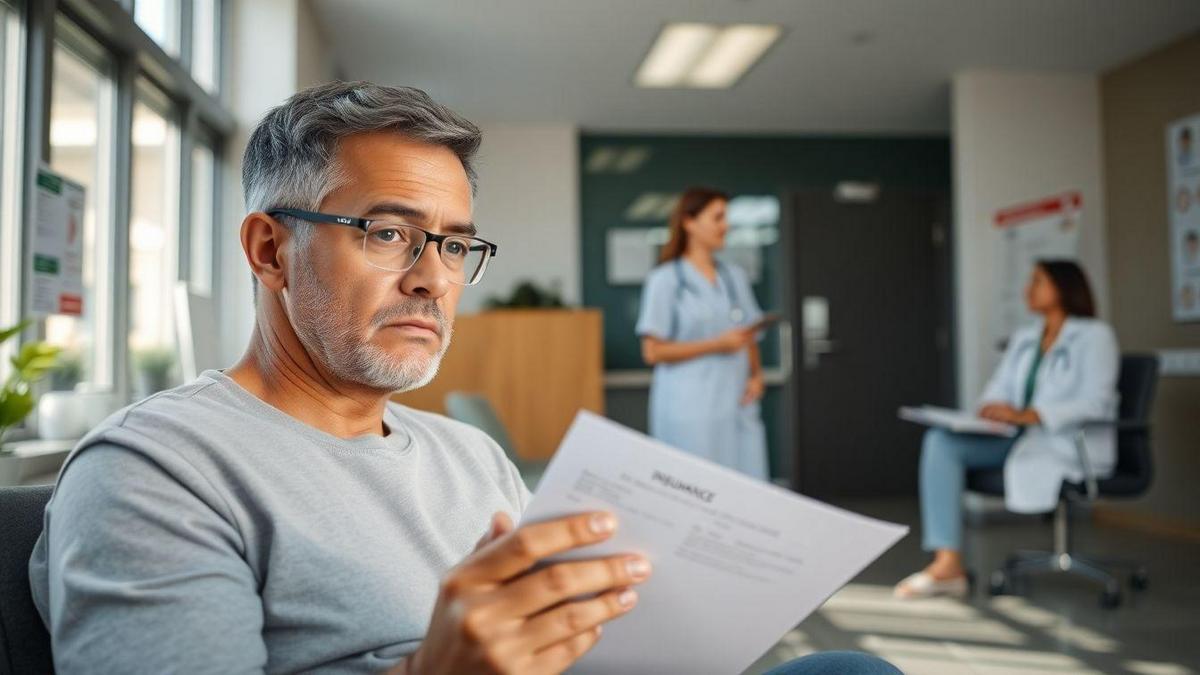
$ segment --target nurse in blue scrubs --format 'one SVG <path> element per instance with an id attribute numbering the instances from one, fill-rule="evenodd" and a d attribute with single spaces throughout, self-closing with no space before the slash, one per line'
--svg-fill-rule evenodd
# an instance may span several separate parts
<path id="1" fill-rule="evenodd" d="M 670 219 L 670 239 L 662 251 L 661 262 L 647 277 L 636 329 L 645 361 L 654 366 L 649 413 L 651 435 L 669 444 L 760 479 L 768 479 L 765 433 L 758 404 L 765 390 L 756 333 L 750 327 L 763 317 L 746 275 L 739 267 L 717 261 L 714 254 L 723 248 L 728 226 L 726 219 L 727 195 L 713 189 L 691 188 L 682 195 Z"/>

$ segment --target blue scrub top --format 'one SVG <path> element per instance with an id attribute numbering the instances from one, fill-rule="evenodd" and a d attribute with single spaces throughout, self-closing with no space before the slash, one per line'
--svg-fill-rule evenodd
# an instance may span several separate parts
<path id="1" fill-rule="evenodd" d="M 711 354 L 675 363 L 661 363 L 655 366 L 650 398 L 649 415 L 651 435 L 673 446 L 760 479 L 768 479 L 765 433 L 757 400 L 746 406 L 740 404 L 750 373 L 747 349 L 731 354 Z M 753 324 L 763 317 L 743 269 L 723 262 L 716 283 L 710 282 L 694 265 L 683 259 L 661 264 L 649 273 L 643 291 L 640 313 L 636 328 L 638 337 L 650 336 L 667 341 L 698 341 L 712 338 L 736 326 Z M 741 310 L 735 324 L 734 309 Z"/>

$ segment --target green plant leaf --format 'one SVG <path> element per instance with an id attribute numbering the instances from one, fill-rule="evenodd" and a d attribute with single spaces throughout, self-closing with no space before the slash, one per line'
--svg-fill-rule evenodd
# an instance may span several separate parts
<path id="1" fill-rule="evenodd" d="M 6 428 L 20 423 L 34 408 L 34 399 L 32 393 L 27 391 L 22 392 L 7 390 L 0 390 L 0 428 Z"/>
<path id="2" fill-rule="evenodd" d="M 17 355 L 13 358 L 12 362 L 17 371 L 18 379 L 31 384 L 41 379 L 51 369 L 56 365 L 58 352 L 62 351 L 57 347 L 41 342 L 31 342 L 23 345 Z"/>
<path id="3" fill-rule="evenodd" d="M 19 333 L 33 322 L 30 320 L 25 320 L 12 327 L 0 331 L 0 344 L 1 344 Z"/>

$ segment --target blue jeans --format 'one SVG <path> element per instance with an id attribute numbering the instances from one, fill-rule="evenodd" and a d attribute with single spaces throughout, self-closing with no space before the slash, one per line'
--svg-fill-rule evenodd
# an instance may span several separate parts
<path id="1" fill-rule="evenodd" d="M 816 653 L 773 668 L 763 675 L 904 675 L 899 669 L 882 659 L 859 652 L 834 651 Z"/>
<path id="2" fill-rule="evenodd" d="M 941 549 L 960 550 L 962 541 L 962 495 L 965 489 L 966 471 L 973 468 L 999 468 L 1003 466 L 1008 453 L 1017 439 L 973 434 L 961 434 L 932 427 L 925 433 L 920 461 L 920 494 L 923 534 L 923 549 L 930 551 Z"/>

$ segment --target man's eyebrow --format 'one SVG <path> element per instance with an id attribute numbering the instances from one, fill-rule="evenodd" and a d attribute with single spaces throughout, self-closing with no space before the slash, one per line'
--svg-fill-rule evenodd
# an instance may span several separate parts
<path id="1" fill-rule="evenodd" d="M 397 202 L 382 202 L 374 205 L 362 216 L 369 219 L 373 216 L 390 215 L 412 220 L 421 225 L 427 224 L 429 219 L 428 214 L 420 209 Z M 447 233 L 451 233 L 472 236 L 477 235 L 477 227 L 471 222 L 453 223 L 445 225 L 442 229 Z"/>

